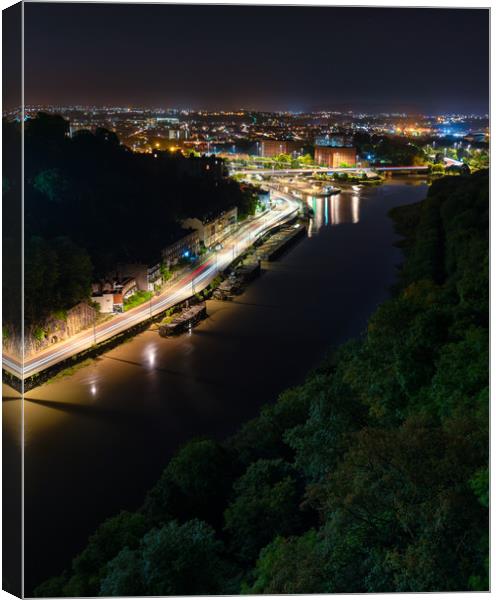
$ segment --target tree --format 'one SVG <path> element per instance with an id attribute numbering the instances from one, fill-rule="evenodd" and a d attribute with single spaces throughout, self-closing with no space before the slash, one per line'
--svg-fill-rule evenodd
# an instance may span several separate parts
<path id="1" fill-rule="evenodd" d="M 312 390 L 310 386 L 299 386 L 285 391 L 280 395 L 276 403 L 267 405 L 262 408 L 259 416 L 243 425 L 239 431 L 227 441 L 227 448 L 237 455 L 239 462 L 245 466 L 261 458 L 266 459 L 282 458 L 288 461 L 292 461 L 294 453 L 285 439 L 285 431 L 305 422 L 308 416 L 308 412 L 312 398 Z"/>
<path id="2" fill-rule="evenodd" d="M 33 187 L 39 192 L 49 198 L 50 202 L 60 203 L 64 200 L 64 195 L 68 189 L 68 185 L 67 181 L 63 179 L 59 169 L 55 168 L 53 169 L 49 169 L 39 172 L 35 177 L 33 181 Z"/>
<path id="3" fill-rule="evenodd" d="M 112 597 L 121 596 L 139 596 L 145 594 L 142 577 L 142 565 L 140 556 L 138 552 L 125 547 L 119 553 L 116 557 L 107 563 L 105 570 L 105 575 L 100 584 L 99 595 Z"/>
<path id="4" fill-rule="evenodd" d="M 301 165 L 310 166 L 314 164 L 314 160 L 311 155 L 307 153 L 307 154 L 300 156 L 298 159 Z"/>
<path id="5" fill-rule="evenodd" d="M 61 597 L 65 595 L 64 588 L 67 582 L 67 573 L 62 573 L 61 575 L 52 577 L 46 580 L 36 587 L 34 591 L 34 597 L 42 597 L 50 598 Z"/>
<path id="6" fill-rule="evenodd" d="M 25 249 L 24 303 L 25 322 L 28 327 L 41 321 L 49 315 L 51 308 L 59 308 L 61 288 L 59 286 L 59 267 L 57 253 L 45 239 L 33 236 L 26 240 Z"/>
<path id="7" fill-rule="evenodd" d="M 238 473 L 229 453 L 215 441 L 201 439 L 192 441 L 182 447 L 165 469 L 159 481 L 149 493 L 144 506 L 145 513 L 153 523 L 159 523 L 171 518 L 188 519 L 195 517 L 205 520 L 214 525 L 221 523 L 223 510 L 233 481 Z"/>
<path id="8" fill-rule="evenodd" d="M 300 473 L 302 473 L 307 481 L 312 483 L 324 479 L 334 470 L 348 447 L 350 434 L 366 424 L 366 408 L 346 381 L 348 361 L 353 360 L 359 344 L 351 343 L 342 348 L 330 358 L 316 374 L 307 380 L 304 387 L 311 401 L 308 417 L 305 422 L 285 431 L 284 439 L 295 452 L 294 463 Z"/>
<path id="9" fill-rule="evenodd" d="M 261 551 L 252 575 L 253 581 L 252 585 L 245 583 L 242 587 L 242 592 L 246 594 L 303 594 L 326 593 L 325 578 L 326 563 L 324 549 L 316 531 L 312 529 L 300 536 L 287 538 L 278 537 Z"/>
<path id="10" fill-rule="evenodd" d="M 476 573 L 483 574 L 479 542 L 487 527 L 487 515 L 470 488 L 469 479 L 485 459 L 483 447 L 473 440 L 474 422 L 466 419 L 454 421 L 445 429 L 419 417 L 409 419 L 397 429 L 382 429 L 366 428 L 357 434 L 348 454 L 327 481 L 316 487 L 312 493 L 313 501 L 326 513 L 325 544 L 329 551 L 329 591 L 337 592 L 440 591 L 467 589 L 469 577 Z"/>
<path id="11" fill-rule="evenodd" d="M 436 373 L 432 380 L 432 390 L 430 395 L 439 415 L 444 418 L 455 415 L 481 414 L 485 416 L 488 403 L 488 386 L 489 342 L 487 330 L 480 328 L 470 328 L 462 340 L 444 345 L 439 355 Z"/>
<path id="12" fill-rule="evenodd" d="M 91 280 L 107 277 L 119 263 L 144 262 L 158 259 L 170 236 L 177 235 L 177 223 L 184 217 L 224 210 L 236 204 L 241 217 L 255 213 L 258 197 L 249 189 L 244 191 L 238 182 L 226 177 L 225 163 L 217 157 L 187 158 L 180 153 L 161 152 L 157 156 L 134 153 L 121 144 L 115 133 L 100 127 L 94 132 L 80 130 L 69 136 L 69 123 L 60 117 L 41 113 L 25 122 L 24 204 L 26 251 L 26 315 L 28 327 L 43 327 L 46 319 L 55 311 L 69 308 L 88 297 Z M 22 178 L 15 162 L 7 161 L 4 175 L 5 188 L 6 224 L 13 228 L 19 221 L 13 202 Z M 9 145 L 7 155 L 20 156 L 20 127 L 10 123 L 5 126 L 5 144 Z M 18 309 L 19 299 L 8 299 L 5 316 L 9 319 L 9 327 L 19 327 Z M 194 169 L 199 161 L 209 161 L 210 169 Z M 5 242 L 15 247 L 16 237 L 12 228 L 12 237 Z M 47 270 L 43 285 L 39 285 L 40 275 Z M 63 245 L 57 240 L 62 232 L 65 239 Z M 111 230 L 121 232 L 119 236 L 110 235 Z"/>
<path id="13" fill-rule="evenodd" d="M 36 117 L 28 119 L 25 125 L 26 142 L 29 144 L 44 144 L 48 145 L 48 150 L 52 150 L 63 145 L 69 132 L 69 122 L 59 115 L 55 115 L 39 112 Z"/>
<path id="14" fill-rule="evenodd" d="M 161 528 L 153 530 L 144 537 L 141 548 L 141 566 L 144 594 L 165 596 L 172 595 L 194 595 L 217 594 L 222 592 L 225 567 L 221 558 L 222 543 L 215 539 L 214 530 L 205 523 L 197 520 L 193 520 L 180 525 L 175 521 L 168 523 Z"/>
<path id="15" fill-rule="evenodd" d="M 298 509 L 301 491 L 296 474 L 289 464 L 281 460 L 259 460 L 249 466 L 246 472 L 234 485 L 234 497 L 225 512 L 225 528 L 229 535 L 232 548 L 241 561 L 248 563 L 255 559 L 259 551 L 277 535 L 290 535 L 299 532 L 303 522 L 303 517 Z"/>
<path id="16" fill-rule="evenodd" d="M 27 240 L 25 251 L 25 318 L 27 326 L 40 325 L 49 315 L 61 310 L 65 310 L 84 300 L 89 297 L 92 272 L 92 266 L 86 251 L 79 247 L 66 237 L 59 237 L 49 241 L 42 238 L 33 236 Z"/>
<path id="17" fill-rule="evenodd" d="M 67 237 L 58 237 L 53 240 L 53 246 L 57 255 L 59 270 L 59 284 L 63 291 L 63 295 L 61 299 L 64 308 L 70 308 L 83 300 L 89 299 L 92 273 L 92 265 L 89 257 L 86 251 L 75 244 Z"/>
<path id="18" fill-rule="evenodd" d="M 444 164 L 438 163 L 436 163 L 431 165 L 431 169 L 430 169 L 432 174 L 441 175 L 443 175 L 445 171 Z"/>
<path id="19" fill-rule="evenodd" d="M 244 593 L 359 592 L 486 590 L 489 585 L 488 486 L 488 351 L 489 215 L 488 172 L 480 171 L 470 176 L 446 177 L 434 181 L 424 202 L 391 212 L 405 257 L 391 298 L 375 311 L 363 336 L 332 353 L 299 386 L 288 390 L 223 444 L 199 439 L 180 449 L 145 502 L 141 515 L 124 518 L 99 530 L 68 572 L 39 586 L 40 595 L 86 595 L 90 593 L 150 594 L 227 593 Z M 54 250 L 41 239 L 31 241 L 38 253 Z M 223 526 L 224 546 L 217 541 L 211 525 Z"/>
<path id="20" fill-rule="evenodd" d="M 105 521 L 89 539 L 87 546 L 74 560 L 72 566 L 72 575 L 64 589 L 64 595 L 71 596 L 80 596 L 97 595 L 102 580 L 107 574 L 106 563 L 115 557 L 122 548 L 136 548 L 147 529 L 146 519 L 142 514 L 123 511 L 116 516 Z"/>

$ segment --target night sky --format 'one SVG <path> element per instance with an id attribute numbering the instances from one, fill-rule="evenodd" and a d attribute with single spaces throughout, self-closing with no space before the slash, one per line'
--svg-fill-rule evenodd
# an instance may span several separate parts
<path id="1" fill-rule="evenodd" d="M 375 111 L 388 110 L 488 113 L 489 75 L 489 10 L 421 9 L 223 6 L 27 3 L 25 9 L 25 103 L 120 105 L 164 107 L 282 110 L 350 109 Z"/>

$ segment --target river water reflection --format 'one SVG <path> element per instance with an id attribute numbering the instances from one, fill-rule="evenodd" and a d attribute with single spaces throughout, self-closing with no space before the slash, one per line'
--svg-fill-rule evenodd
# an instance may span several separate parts
<path id="1" fill-rule="evenodd" d="M 25 469 L 26 593 L 47 576 L 61 572 L 84 545 L 88 536 L 103 519 L 123 509 L 136 509 L 178 446 L 193 436 L 206 435 L 222 438 L 234 432 L 242 422 L 256 415 L 261 405 L 274 400 L 282 389 L 302 381 L 310 368 L 318 363 L 328 348 L 364 331 L 367 319 L 378 304 L 386 298 L 402 256 L 393 246 L 394 234 L 387 213 L 391 207 L 422 200 L 427 189 L 424 183 L 393 182 L 377 188 L 347 191 L 329 198 L 310 198 L 314 216 L 307 236 L 270 267 L 234 303 L 208 302 L 209 318 L 187 335 L 173 339 L 161 339 L 156 332 L 146 332 L 108 352 L 74 374 L 34 389 L 25 395 Z M 9 435 L 8 414 L 3 429 Z"/>
<path id="2" fill-rule="evenodd" d="M 367 196 L 370 192 L 363 192 L 357 185 L 355 189 L 351 188 L 346 189 L 337 194 L 323 197 L 306 196 L 306 203 L 311 212 L 309 231 L 309 237 L 319 232 L 322 227 L 338 225 L 349 223 L 355 224 L 359 222 L 360 216 L 360 212 L 361 196 Z"/>

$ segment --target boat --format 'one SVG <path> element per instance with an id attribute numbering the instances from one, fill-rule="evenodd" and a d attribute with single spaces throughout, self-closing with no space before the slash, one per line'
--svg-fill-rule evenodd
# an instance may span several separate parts
<path id="1" fill-rule="evenodd" d="M 313 195 L 321 197 L 322 196 L 328 196 L 338 194 L 341 192 L 341 189 L 333 186 L 324 186 L 321 191 Z"/>

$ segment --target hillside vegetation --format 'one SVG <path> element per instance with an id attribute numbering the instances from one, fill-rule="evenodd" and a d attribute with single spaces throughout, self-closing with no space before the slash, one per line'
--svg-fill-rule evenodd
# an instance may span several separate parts
<path id="1" fill-rule="evenodd" d="M 25 243 L 24 319 L 27 331 L 42 323 L 55 312 L 64 311 L 89 298 L 91 282 L 114 271 L 118 263 L 134 262 L 155 263 L 161 258 L 161 252 L 173 239 L 183 218 L 217 212 L 236 205 L 240 217 L 254 213 L 258 197 L 234 181 L 211 170 L 194 170 L 194 164 L 199 158 L 164 152 L 159 155 L 134 153 L 121 144 L 116 134 L 100 127 L 93 133 L 86 130 L 76 131 L 70 138 L 68 121 L 59 116 L 41 113 L 26 121 L 24 128 L 24 209 Z M 3 197 L 9 232 L 20 219 L 17 199 L 20 195 L 22 179 L 14 161 L 6 161 L 3 179 Z M 19 123 L 3 121 L 3 129 L 6 147 L 15 158 L 14 149 L 20 145 L 21 127 Z M 12 292 L 6 288 L 5 324 L 8 328 L 18 329 L 18 305 L 10 300 Z M 13 268 L 7 282 L 14 284 L 16 272 Z"/>
<path id="2" fill-rule="evenodd" d="M 288 390 L 223 443 L 207 439 L 193 440 L 178 451 L 137 512 L 123 512 L 101 524 L 66 572 L 43 583 L 35 592 L 37 596 L 140 595 L 268 593 L 406 592 L 488 590 L 488 172 L 479 172 L 472 176 L 444 178 L 433 183 L 424 202 L 391 211 L 405 255 L 393 296 L 376 310 L 362 339 L 349 342 L 330 354 L 302 385 Z"/>

